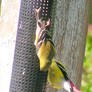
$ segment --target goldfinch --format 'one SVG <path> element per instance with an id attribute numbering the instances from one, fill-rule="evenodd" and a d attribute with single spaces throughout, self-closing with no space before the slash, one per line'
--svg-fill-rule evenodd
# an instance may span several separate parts
<path id="1" fill-rule="evenodd" d="M 52 63 L 48 70 L 48 81 L 50 84 L 51 85 L 53 86 L 51 87 L 58 89 L 63 88 L 68 92 L 81 92 L 81 91 L 77 89 L 69 78 L 67 73 L 66 70 L 66 69 L 63 64 L 59 61 L 55 59 L 54 60 L 53 58 Z"/>
<path id="2" fill-rule="evenodd" d="M 55 54 L 55 47 L 51 39 L 51 37 L 48 30 L 47 29 L 48 26 L 50 26 L 50 19 L 47 21 L 39 19 L 39 15 L 41 10 L 41 8 L 37 9 L 33 9 L 35 10 L 36 19 L 37 23 L 36 34 L 34 45 L 36 46 L 36 52 L 40 62 L 40 70 L 43 71 L 47 71 L 49 67 L 51 64 L 53 58 Z"/>

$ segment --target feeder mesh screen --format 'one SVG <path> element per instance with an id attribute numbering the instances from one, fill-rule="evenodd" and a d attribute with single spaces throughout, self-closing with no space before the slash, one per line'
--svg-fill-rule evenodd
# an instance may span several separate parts
<path id="1" fill-rule="evenodd" d="M 17 35 L 16 40 L 16 44 L 15 48 L 14 59 L 12 73 L 10 87 L 10 92 L 44 92 L 46 82 L 47 78 L 47 72 L 40 72 L 39 67 L 39 62 L 35 52 L 36 52 L 35 49 L 34 42 L 36 26 L 36 20 L 34 12 L 34 8 L 38 8 L 41 7 L 42 9 L 42 13 L 41 11 L 40 17 L 43 17 L 45 19 L 51 18 L 51 14 L 52 4 L 53 0 L 22 0 L 21 2 L 20 11 L 18 27 Z"/>

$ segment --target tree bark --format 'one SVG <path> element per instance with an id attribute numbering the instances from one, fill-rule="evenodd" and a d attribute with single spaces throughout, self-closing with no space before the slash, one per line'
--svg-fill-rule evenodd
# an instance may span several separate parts
<path id="1" fill-rule="evenodd" d="M 88 21 L 89 13 L 90 1 L 92 0 L 57 0 L 56 13 L 54 27 L 53 38 L 56 48 L 56 57 L 54 58 L 58 58 L 57 59 L 62 61 L 65 65 L 67 67 L 69 76 L 72 81 L 73 81 L 74 85 L 76 85 L 77 88 L 80 88 L 81 83 L 82 71 L 83 65 L 83 61 L 85 50 L 86 38 L 88 27 Z M 55 90 L 55 89 L 49 89 L 53 91 L 46 91 L 49 92 L 67 92 L 61 89 L 56 91 Z"/>

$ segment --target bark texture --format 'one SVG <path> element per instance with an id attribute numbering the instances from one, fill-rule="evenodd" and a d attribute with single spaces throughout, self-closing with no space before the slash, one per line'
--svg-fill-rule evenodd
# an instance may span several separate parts
<path id="1" fill-rule="evenodd" d="M 68 70 L 68 73 L 70 78 L 76 86 L 78 88 L 80 88 L 81 82 L 82 73 L 83 61 L 85 49 L 86 38 L 88 27 L 88 19 L 89 13 L 90 1 L 92 0 L 57 0 L 56 12 L 55 19 L 54 27 L 53 38 L 56 48 L 56 57 L 57 59 L 62 61 L 64 63 Z M 56 90 L 52 88 L 53 89 L 51 89 L 46 92 L 67 92 L 63 90 L 62 89 L 60 90 Z"/>

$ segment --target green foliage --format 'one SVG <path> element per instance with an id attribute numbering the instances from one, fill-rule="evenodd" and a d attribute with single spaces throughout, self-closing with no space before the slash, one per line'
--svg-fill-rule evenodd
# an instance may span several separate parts
<path id="1" fill-rule="evenodd" d="M 82 80 L 82 87 L 81 88 L 82 92 L 92 92 L 92 32 L 88 32 L 88 34 L 86 46 L 85 57 L 84 62 L 84 66 Z"/>

